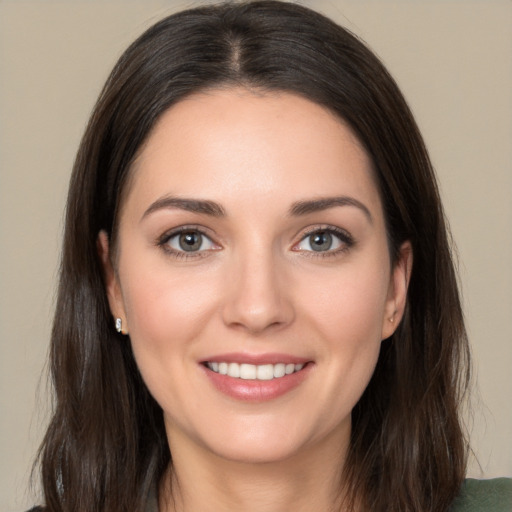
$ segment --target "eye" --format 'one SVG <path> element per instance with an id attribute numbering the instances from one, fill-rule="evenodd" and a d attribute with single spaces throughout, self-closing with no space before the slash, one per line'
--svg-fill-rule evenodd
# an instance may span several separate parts
<path id="1" fill-rule="evenodd" d="M 318 229 L 307 234 L 293 249 L 297 251 L 309 251 L 321 253 L 322 252 L 336 253 L 349 248 L 353 245 L 352 237 L 347 233 L 341 230 L 331 229 Z"/>
<path id="2" fill-rule="evenodd" d="M 171 250 L 178 252 L 186 252 L 190 253 L 211 250 L 217 248 L 209 237 L 197 230 L 188 229 L 190 230 L 185 230 L 168 237 L 165 243 Z"/>

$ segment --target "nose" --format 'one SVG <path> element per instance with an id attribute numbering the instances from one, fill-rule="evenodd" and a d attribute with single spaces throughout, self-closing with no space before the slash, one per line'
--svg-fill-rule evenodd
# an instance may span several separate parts
<path id="1" fill-rule="evenodd" d="M 279 330 L 294 321 L 295 313 L 290 292 L 290 284 L 286 277 L 286 273 L 275 257 L 271 253 L 265 254 L 261 251 L 253 251 L 248 257 L 240 257 L 230 269 L 223 308 L 223 320 L 229 327 L 240 329 L 255 335 L 272 330 Z"/>

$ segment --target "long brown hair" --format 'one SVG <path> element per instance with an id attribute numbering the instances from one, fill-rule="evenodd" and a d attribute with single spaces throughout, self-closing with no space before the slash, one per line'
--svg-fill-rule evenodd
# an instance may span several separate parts
<path id="1" fill-rule="evenodd" d="M 59 287 L 51 345 L 51 370 L 55 395 L 53 416 L 40 451 L 44 496 L 49 511 L 142 511 L 148 490 L 172 461 L 165 434 L 161 410 L 142 381 L 127 340 L 116 333 L 108 306 L 95 242 L 102 228 L 115 241 L 118 211 L 134 157 L 162 113 L 185 96 L 210 88 L 240 85 L 264 91 L 287 91 L 297 93 L 330 109 L 350 126 L 371 157 L 383 204 L 392 260 L 405 239 L 412 243 L 414 260 L 405 315 L 395 334 L 383 343 L 375 374 L 353 412 L 352 438 L 345 474 L 350 497 L 369 511 L 446 511 L 464 478 L 467 447 L 458 411 L 469 380 L 469 354 L 447 229 L 432 166 L 417 126 L 398 87 L 375 55 L 355 36 L 319 14 L 298 5 L 272 1 L 221 4 L 184 11 L 161 20 L 137 39 L 120 58 L 102 91 L 78 151 L 69 191 Z"/>

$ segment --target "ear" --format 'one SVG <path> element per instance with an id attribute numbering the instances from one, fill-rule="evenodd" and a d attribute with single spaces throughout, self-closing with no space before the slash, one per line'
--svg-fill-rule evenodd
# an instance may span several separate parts
<path id="1" fill-rule="evenodd" d="M 116 320 L 121 319 L 121 334 L 128 334 L 128 325 L 120 286 L 118 276 L 112 264 L 109 239 L 107 233 L 102 229 L 97 236 L 97 247 L 98 255 L 102 264 L 105 287 L 111 313 Z"/>
<path id="2" fill-rule="evenodd" d="M 407 299 L 407 292 L 411 274 L 413 261 L 413 253 L 411 243 L 407 241 L 400 247 L 398 259 L 392 269 L 385 308 L 383 320 L 381 339 L 385 339 L 391 336 L 395 331 L 402 319 L 405 310 Z"/>

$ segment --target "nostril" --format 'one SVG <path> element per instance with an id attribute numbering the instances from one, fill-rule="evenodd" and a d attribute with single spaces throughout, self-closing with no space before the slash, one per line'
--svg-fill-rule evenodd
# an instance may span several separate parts
<path id="1" fill-rule="evenodd" d="M 294 316 L 292 304 L 288 297 L 284 280 L 285 272 L 280 272 L 279 263 L 275 261 L 266 254 L 256 254 L 253 250 L 241 265 L 243 267 L 230 276 L 226 283 L 222 315 L 225 324 L 238 330 L 243 330 L 254 335 L 271 330 L 279 329 L 287 325 L 292 321 Z"/>

